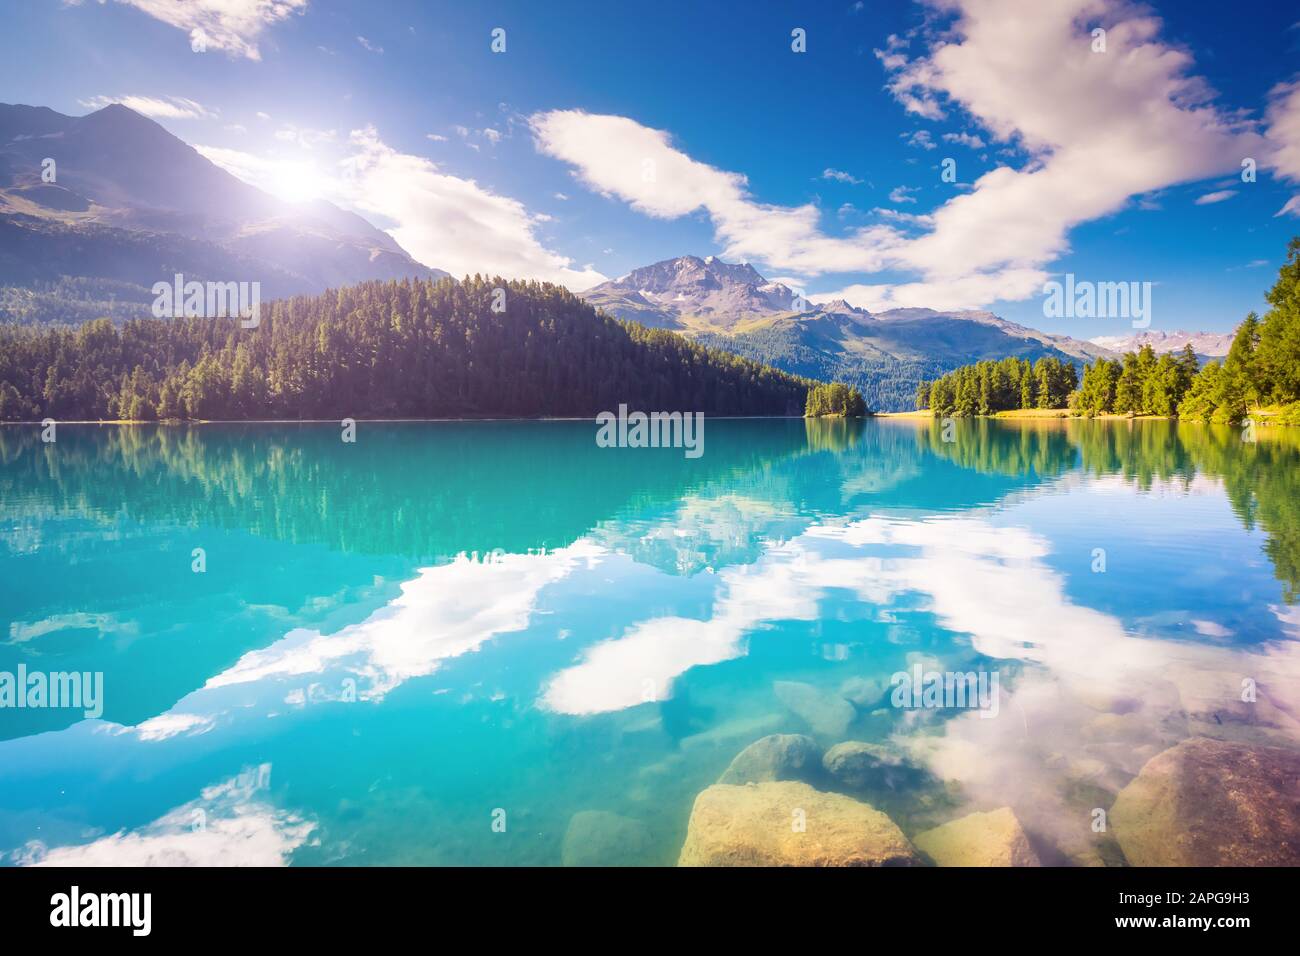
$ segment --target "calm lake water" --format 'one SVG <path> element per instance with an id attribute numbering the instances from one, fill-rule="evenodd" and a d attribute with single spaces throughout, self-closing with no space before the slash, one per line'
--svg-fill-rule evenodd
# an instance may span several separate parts
<path id="1" fill-rule="evenodd" d="M 960 422 L 950 443 L 935 422 L 708 421 L 704 456 L 688 460 L 679 449 L 598 449 L 593 422 L 360 424 L 354 445 L 333 425 L 59 426 L 56 444 L 42 444 L 38 427 L 0 428 L 0 670 L 102 672 L 102 716 L 52 708 L 0 709 L 0 849 L 4 863 L 559 864 L 569 857 L 621 864 L 673 864 L 695 799 L 746 745 L 770 733 L 807 733 L 825 747 L 840 741 L 892 742 L 917 771 L 870 798 L 910 835 L 973 810 L 1012 806 L 1047 863 L 1122 863 L 1116 844 L 1088 825 L 1151 756 L 1195 734 L 1299 746 L 1300 435 L 1263 429 L 1250 444 L 1236 430 L 1159 422 Z M 918 669 L 996 674 L 996 709 L 894 707 L 890 677 Z M 589 810 L 634 821 L 605 834 Z M 1240 703 L 1245 678 L 1258 684 L 1259 704 Z"/>

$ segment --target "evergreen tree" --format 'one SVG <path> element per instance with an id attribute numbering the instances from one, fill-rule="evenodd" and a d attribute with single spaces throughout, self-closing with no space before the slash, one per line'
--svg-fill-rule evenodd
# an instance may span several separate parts
<path id="1" fill-rule="evenodd" d="M 200 419 L 493 416 L 588 416 L 626 404 L 643 411 L 695 411 L 717 415 L 788 415 L 803 409 L 811 382 L 688 340 L 671 332 L 616 321 L 558 286 L 478 277 L 464 280 L 375 282 L 264 304 L 259 328 L 245 330 L 235 318 L 132 319 L 117 330 L 108 320 L 95 320 L 76 329 L 0 326 L 0 415 L 9 420 L 135 418 Z M 506 311 L 492 311 L 495 289 L 505 290 Z"/>

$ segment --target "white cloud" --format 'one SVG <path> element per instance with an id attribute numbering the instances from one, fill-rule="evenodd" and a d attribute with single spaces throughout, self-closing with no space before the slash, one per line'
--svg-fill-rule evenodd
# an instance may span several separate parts
<path id="1" fill-rule="evenodd" d="M 1291 82 L 1278 84 L 1270 91 L 1269 102 L 1265 117 L 1267 125 L 1266 135 L 1269 147 L 1267 162 L 1281 178 L 1300 185 L 1300 78 Z M 1276 215 L 1288 214 L 1300 216 L 1300 194 L 1289 200 Z"/>
<path id="2" fill-rule="evenodd" d="M 372 127 L 353 131 L 348 141 L 335 147 L 332 162 L 320 154 L 330 150 L 304 150 L 303 131 L 291 126 L 296 135 L 278 137 L 299 147 L 296 154 L 259 155 L 221 147 L 197 146 L 198 152 L 243 180 L 290 201 L 322 197 L 379 222 L 417 260 L 459 276 L 476 273 L 555 282 L 577 292 L 605 281 L 605 276 L 589 266 L 577 267 L 570 259 L 546 248 L 535 233 L 548 217 L 530 212 L 520 201 L 494 193 L 473 180 L 450 175 L 426 158 L 396 151 L 383 142 Z M 306 137 L 312 145 L 329 144 L 329 136 Z"/>
<path id="3" fill-rule="evenodd" d="M 357 35 L 356 40 L 363 48 L 372 53 L 379 54 L 384 54 L 384 48 L 374 43 L 362 35 Z"/>
<path id="4" fill-rule="evenodd" d="M 498 562 L 482 563 L 461 557 L 448 564 L 422 569 L 417 577 L 403 584 L 398 598 L 363 621 L 330 635 L 299 628 L 267 647 L 244 654 L 231 668 L 207 680 L 204 691 L 267 680 L 321 675 L 336 669 L 368 680 L 359 690 L 361 700 L 378 700 L 408 680 L 433 674 L 446 660 L 474 652 L 495 636 L 525 631 L 532 619 L 540 592 L 586 562 L 596 560 L 604 552 L 592 545 L 583 542 L 542 555 L 505 554 Z"/>
<path id="5" fill-rule="evenodd" d="M 533 278 L 562 284 L 576 292 L 605 281 L 606 277 L 588 266 L 575 268 L 572 260 L 545 248 L 535 234 L 540 220 L 517 200 L 494 193 L 473 181 L 444 173 L 428 159 L 396 151 L 381 141 L 373 127 L 352 132 L 352 155 L 343 163 L 345 204 L 398 224 L 388 232 L 418 260 L 458 275 L 478 273 L 498 274 L 508 278 Z"/>
<path id="6" fill-rule="evenodd" d="M 913 203 L 917 200 L 909 194 L 921 191 L 918 187 L 899 186 L 890 192 L 889 197 L 890 201 L 897 204 L 908 203 Z"/>
<path id="7" fill-rule="evenodd" d="M 576 179 L 600 193 L 629 202 L 635 210 L 656 218 L 673 219 L 704 208 L 711 217 L 726 257 L 765 262 L 772 266 L 814 276 L 830 271 L 873 270 L 885 261 L 877 247 L 889 241 L 889 230 L 878 227 L 856 230 L 848 240 L 827 238 L 818 231 L 819 212 L 816 206 L 784 207 L 758 203 L 748 194 L 746 177 L 700 163 L 674 147 L 668 133 L 646 127 L 628 118 L 569 110 L 535 114 L 529 119 L 540 151 L 574 165 Z"/>
<path id="8" fill-rule="evenodd" d="M 216 116 L 216 112 L 191 99 L 170 96 L 158 97 L 133 95 L 119 96 L 105 96 L 101 95 L 85 100 L 79 100 L 80 104 L 88 109 L 99 110 L 111 104 L 120 104 L 146 116 L 157 119 L 193 119 L 212 118 Z"/>
<path id="9" fill-rule="evenodd" d="M 337 130 L 320 130 L 309 128 L 301 128 L 290 124 L 276 131 L 274 135 L 277 140 L 293 143 L 304 149 L 312 149 L 321 144 L 335 141 L 337 137 Z"/>
<path id="10" fill-rule="evenodd" d="M 1232 189 L 1225 189 L 1211 192 L 1200 196 L 1195 200 L 1195 205 L 1206 205 L 1219 203 L 1227 200 L 1237 195 L 1237 191 Z"/>
<path id="11" fill-rule="evenodd" d="M 256 60 L 262 58 L 256 41 L 265 29 L 294 15 L 305 13 L 309 0 L 170 0 L 117 0 L 188 34 L 200 31 L 210 49 L 224 50 L 230 55 Z"/>
<path id="12" fill-rule="evenodd" d="M 849 184 L 858 185 L 864 181 L 846 172 L 831 168 L 826 168 L 822 174 L 822 179 L 833 180 Z"/>
<path id="13" fill-rule="evenodd" d="M 122 732 L 135 732 L 142 741 L 160 741 L 184 734 L 193 736 L 209 732 L 216 725 L 210 716 L 173 712 L 169 712 L 148 719 L 133 728 L 123 728 Z"/>
<path id="14" fill-rule="evenodd" d="M 745 175 L 702 164 L 674 146 L 668 133 L 643 126 L 630 119 L 569 110 L 535 114 L 531 119 L 539 150 L 573 165 L 578 179 L 602 194 L 624 200 L 646 215 L 671 219 L 706 210 L 725 254 L 807 274 L 896 271 L 916 274 L 917 280 L 900 284 L 858 284 L 826 295 L 869 308 L 895 306 L 975 307 L 1039 294 L 1050 263 L 1068 251 L 1070 229 L 1120 210 L 1135 196 L 1240 170 L 1241 157 L 1268 153 L 1266 142 L 1235 114 L 1214 106 L 1204 80 L 1191 74 L 1191 54 L 1158 40 L 1159 21 L 1119 0 L 1069 0 L 1039 5 L 1027 17 L 1021 0 L 935 0 L 934 6 L 955 19 L 924 56 L 908 59 L 896 37 L 879 56 L 893 76 L 889 87 L 907 111 L 932 119 L 957 109 L 999 141 L 1014 144 L 1027 159 L 1019 169 L 1004 166 L 991 170 L 932 212 L 923 235 L 909 235 L 886 223 L 832 237 L 821 232 L 818 207 L 762 204 L 749 194 Z M 1291 143 L 1292 94 L 1278 94 L 1274 128 Z M 1108 53 L 1092 53 L 1088 23 L 1108 24 Z M 923 148 L 934 139 L 922 130 L 904 136 Z M 1274 150 L 1289 166 L 1291 154 Z"/>
<path id="15" fill-rule="evenodd" d="M 909 134 L 902 134 L 909 146 L 926 150 L 932 150 L 938 147 L 933 141 L 932 136 L 928 130 L 919 130 Z"/>
<path id="16" fill-rule="evenodd" d="M 156 820 L 135 830 L 112 833 L 85 844 L 48 848 L 37 842 L 11 854 L 19 865 L 60 866 L 286 866 L 293 852 L 307 841 L 317 826 L 295 813 L 274 807 L 264 798 L 264 794 L 237 778 L 205 789 L 200 798 L 177 807 Z"/>
<path id="17" fill-rule="evenodd" d="M 985 148 L 986 144 L 979 136 L 970 134 L 964 132 L 956 133 L 949 132 L 942 135 L 942 139 L 946 142 L 960 144 L 976 150 Z"/>
<path id="18" fill-rule="evenodd" d="M 1121 209 L 1130 197 L 1176 183 L 1203 179 L 1237 168 L 1244 149 L 1259 140 L 1209 103 L 1204 82 L 1190 74 L 1191 55 L 1157 40 L 1159 22 L 1116 0 L 1068 0 L 1036 7 L 1032 18 L 1016 0 L 960 0 L 949 5 L 957 14 L 950 42 L 936 43 L 929 56 L 910 62 L 898 75 L 905 89 L 921 89 L 960 107 L 1000 140 L 1017 143 L 1031 155 L 1023 169 L 998 168 L 978 178 L 971 193 L 957 196 L 935 212 L 935 230 L 910 244 L 901 258 L 934 282 L 970 282 L 966 272 L 1006 276 L 1004 293 L 1036 290 L 1026 276 L 1068 250 L 1068 229 Z M 1107 21 L 1108 53 L 1092 53 L 1087 23 Z"/>

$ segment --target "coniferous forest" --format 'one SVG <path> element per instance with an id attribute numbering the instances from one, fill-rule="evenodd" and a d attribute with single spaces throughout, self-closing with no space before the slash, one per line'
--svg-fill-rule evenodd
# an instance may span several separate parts
<path id="1" fill-rule="evenodd" d="M 868 413 L 864 399 L 857 389 L 843 383 L 836 382 L 831 384 L 817 384 L 809 389 L 805 409 L 805 417 L 839 416 L 844 417 L 862 417 Z"/>
<path id="2" fill-rule="evenodd" d="M 986 415 L 1006 410 L 1063 407 L 1077 384 L 1077 371 L 1073 364 L 1053 357 L 1040 358 L 1036 363 L 1012 357 L 996 361 L 984 361 L 960 367 L 930 382 L 921 382 L 916 389 L 917 409 L 933 409 L 937 415 Z"/>
<path id="3" fill-rule="evenodd" d="M 263 305 L 259 327 L 246 329 L 234 318 L 132 319 L 118 328 L 105 318 L 74 328 L 0 327 L 0 420 L 321 419 L 361 418 L 589 416 L 625 403 L 639 409 L 699 411 L 711 415 L 802 415 L 810 382 L 733 355 L 699 346 L 673 333 L 615 321 L 558 286 L 474 276 L 459 283 L 450 279 L 373 282 Z"/>
<path id="4" fill-rule="evenodd" d="M 1116 360 L 1101 358 L 1084 366 L 1081 381 L 1074 366 L 1052 359 L 1041 359 L 1031 367 L 1027 361 L 1011 358 L 965 366 L 917 387 L 916 408 L 933 410 L 936 415 L 985 415 L 1011 409 L 1066 408 L 1083 415 L 1114 414 L 1154 415 L 1217 423 L 1237 423 L 1263 408 L 1275 409 L 1274 422 L 1300 425 L 1300 239 L 1290 241 L 1287 259 L 1265 297 L 1270 307 L 1262 318 L 1251 312 L 1238 328 L 1226 358 L 1201 364 L 1189 344 L 1180 353 L 1157 356 L 1149 344 Z"/>

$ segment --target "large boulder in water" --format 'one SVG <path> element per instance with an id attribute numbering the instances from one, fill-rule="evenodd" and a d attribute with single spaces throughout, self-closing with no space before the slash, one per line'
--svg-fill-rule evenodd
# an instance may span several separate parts
<path id="1" fill-rule="evenodd" d="M 1119 794 L 1109 814 L 1110 825 L 1129 863 L 1139 866 L 1300 866 L 1300 751 L 1204 738 L 1191 738 L 1151 758 L 1136 777 Z"/>
<path id="2" fill-rule="evenodd" d="M 847 741 L 832 746 L 823 757 L 823 767 L 840 786 L 848 790 L 897 790 L 916 785 L 923 776 L 922 772 L 908 761 L 903 754 L 887 746 L 856 741 Z"/>
<path id="3" fill-rule="evenodd" d="M 856 711 L 851 703 L 836 694 L 821 690 L 807 683 L 788 681 L 778 681 L 773 684 L 774 694 L 789 710 L 801 718 L 817 733 L 833 738 L 842 737 L 856 715 Z"/>
<path id="4" fill-rule="evenodd" d="M 914 843 L 941 867 L 992 867 L 1041 866 L 1040 862 L 1017 818 L 1011 808 L 1005 807 L 991 812 L 973 813 L 917 835 Z"/>
<path id="5" fill-rule="evenodd" d="M 748 746 L 736 756 L 719 779 L 718 783 L 735 785 L 786 780 L 808 780 L 820 767 L 821 751 L 815 741 L 805 735 L 791 734 L 776 734 L 761 738 Z"/>
<path id="6" fill-rule="evenodd" d="M 613 866 L 646 865 L 652 862 L 648 859 L 652 846 L 649 829 L 640 822 L 608 811 L 584 810 L 574 814 L 566 831 L 562 847 L 562 866 Z"/>
<path id="7" fill-rule="evenodd" d="M 717 784 L 703 791 L 695 800 L 679 862 L 679 866 L 886 866 L 919 864 L 920 858 L 897 826 L 883 813 L 843 795 L 820 792 L 801 782 L 785 781 L 736 786 Z"/>

